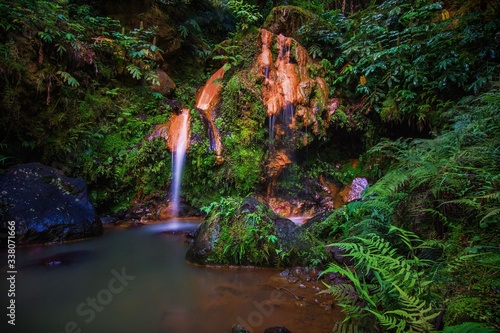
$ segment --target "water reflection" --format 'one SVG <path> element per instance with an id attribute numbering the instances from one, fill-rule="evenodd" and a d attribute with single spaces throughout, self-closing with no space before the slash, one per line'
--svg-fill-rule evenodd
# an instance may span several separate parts
<path id="1" fill-rule="evenodd" d="M 139 228 L 107 230 L 100 238 L 71 243 L 23 248 L 18 249 L 17 260 L 19 268 L 16 295 L 16 323 L 15 332 L 60 332 L 119 333 L 159 332 L 163 333 L 230 332 L 232 325 L 237 323 L 251 325 L 254 332 L 261 332 L 268 326 L 285 325 L 293 332 L 329 332 L 333 326 L 330 314 L 324 313 L 317 317 L 317 312 L 294 306 L 293 302 L 284 302 L 289 295 L 272 295 L 277 290 L 266 285 L 268 279 L 279 271 L 272 269 L 240 270 L 236 269 L 215 269 L 193 266 L 186 263 L 183 258 L 187 248 L 182 235 L 163 235 L 166 230 L 193 230 L 199 221 L 180 221 L 144 226 Z M 0 325 L 1 332 L 11 332 L 12 326 L 7 331 L 4 319 Z M 2 290 L 7 290 L 4 280 Z M 2 306 L 6 305 L 3 297 Z"/>

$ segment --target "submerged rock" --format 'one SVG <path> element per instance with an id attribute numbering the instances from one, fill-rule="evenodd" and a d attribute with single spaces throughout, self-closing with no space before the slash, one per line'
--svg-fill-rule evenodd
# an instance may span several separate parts
<path id="1" fill-rule="evenodd" d="M 100 235 L 103 231 L 102 223 L 96 218 L 94 209 L 88 198 L 86 184 L 82 178 L 71 178 L 66 176 L 59 170 L 37 163 L 18 165 L 8 171 L 0 177 L 0 216 L 2 228 L 6 228 L 9 221 L 14 221 L 15 225 L 16 239 L 16 244 L 26 244 L 67 241 Z"/>
<path id="2" fill-rule="evenodd" d="M 282 327 L 277 326 L 273 327 L 265 328 L 264 333 L 291 333 L 286 327 Z"/>
<path id="3" fill-rule="evenodd" d="M 244 327 L 241 325 L 237 324 L 232 327 L 231 333 L 252 333 L 249 331 Z"/>

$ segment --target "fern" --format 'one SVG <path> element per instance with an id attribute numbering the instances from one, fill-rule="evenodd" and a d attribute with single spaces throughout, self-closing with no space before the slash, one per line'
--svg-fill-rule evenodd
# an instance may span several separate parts
<path id="1" fill-rule="evenodd" d="M 406 332 L 410 329 L 415 332 L 432 332 L 432 322 L 438 314 L 429 303 L 427 290 L 432 281 L 424 278 L 424 269 L 433 263 L 429 260 L 421 260 L 415 255 L 416 249 L 424 249 L 428 246 L 414 233 L 398 227 L 391 226 L 388 233 L 400 243 L 405 245 L 406 256 L 399 254 L 398 249 L 382 237 L 372 234 L 365 238 L 356 236 L 350 238 L 351 242 L 334 243 L 330 245 L 343 249 L 354 263 L 354 270 L 334 263 L 330 264 L 325 272 L 331 272 L 341 274 L 350 280 L 350 287 L 329 286 L 328 291 L 338 299 L 339 304 L 347 315 L 346 319 L 349 323 L 358 322 L 369 314 L 375 318 L 379 325 L 389 330 L 393 330 L 397 332 Z M 359 304 L 367 304 L 361 308 Z"/>
<path id="2" fill-rule="evenodd" d="M 314 44 L 310 46 L 308 50 L 309 54 L 315 59 L 322 56 L 323 54 L 323 53 L 320 46 L 316 44 Z"/>
<path id="3" fill-rule="evenodd" d="M 459 325 L 451 326 L 445 328 L 442 332 L 443 333 L 498 333 L 498 330 L 493 328 L 488 327 L 485 325 L 481 323 L 471 322 L 467 322 Z"/>
<path id="4" fill-rule="evenodd" d="M 333 333 L 356 333 L 360 332 L 357 324 L 344 321 L 337 321 L 334 326 L 332 330 Z"/>
<path id="5" fill-rule="evenodd" d="M 131 74 L 133 78 L 139 80 L 142 78 L 142 74 L 141 69 L 137 66 L 133 64 L 131 64 L 126 67 L 126 68 L 130 74 Z"/>
<path id="6" fill-rule="evenodd" d="M 407 183 L 410 178 L 410 174 L 407 170 L 403 169 L 397 169 L 392 171 L 387 174 L 374 185 L 369 188 L 366 193 L 368 196 L 376 193 L 377 194 L 383 196 L 391 196 Z"/>
<path id="7" fill-rule="evenodd" d="M 77 87 L 80 85 L 78 81 L 72 76 L 68 73 L 63 71 L 58 71 L 57 74 L 60 75 L 64 82 L 71 86 L 72 87 Z"/>
<path id="8" fill-rule="evenodd" d="M 180 25 L 178 28 L 178 30 L 181 36 L 181 38 L 185 39 L 189 34 L 189 31 L 187 27 L 183 25 Z"/>

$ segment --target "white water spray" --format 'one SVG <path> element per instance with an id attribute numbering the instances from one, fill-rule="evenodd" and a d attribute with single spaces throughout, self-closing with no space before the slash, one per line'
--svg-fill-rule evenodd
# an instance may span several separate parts
<path id="1" fill-rule="evenodd" d="M 174 218 L 178 217 L 179 212 L 180 208 L 180 194 L 182 174 L 186 153 L 188 141 L 189 123 L 189 110 L 183 108 L 183 110 L 179 117 L 182 117 L 181 126 L 178 131 L 178 135 L 175 144 L 175 148 L 172 152 L 173 173 L 172 194 L 172 214 Z"/>

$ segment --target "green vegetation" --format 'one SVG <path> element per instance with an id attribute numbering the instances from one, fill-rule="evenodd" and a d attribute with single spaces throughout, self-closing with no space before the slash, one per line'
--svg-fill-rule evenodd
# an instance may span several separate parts
<path id="1" fill-rule="evenodd" d="M 466 323 L 462 329 L 475 326 L 469 322 L 477 321 L 494 328 L 500 327 L 496 289 L 499 284 L 500 251 L 498 247 L 500 231 L 500 170 L 498 165 L 500 141 L 498 120 L 500 103 L 500 91 L 496 87 L 476 98 L 466 98 L 449 113 L 452 119 L 441 134 L 432 139 L 424 140 L 382 142 L 367 152 L 372 160 L 391 159 L 389 171 L 368 190 L 363 201 L 349 204 L 339 209 L 317 226 L 313 232 L 324 239 L 338 242 L 331 245 L 343 248 L 354 263 L 354 272 L 338 264 L 332 264 L 326 272 L 337 272 L 349 278 L 353 284 L 328 287 L 331 292 L 338 297 L 347 314 L 346 322 L 338 325 L 337 331 L 355 327 L 361 331 L 369 331 L 374 327 L 384 327 L 389 331 L 403 332 L 414 331 L 434 331 L 433 324 L 441 309 L 445 309 L 444 322 L 448 324 Z"/>
<path id="2" fill-rule="evenodd" d="M 3 170 L 15 164 L 35 161 L 58 167 L 71 176 L 82 176 L 88 183 L 91 200 L 102 214 L 128 210 L 132 202 L 145 202 L 153 198 L 165 199 L 170 187 L 171 157 L 163 139 L 147 139 L 155 127 L 169 119 L 176 101 L 191 110 L 191 140 L 183 182 L 183 199 L 194 208 L 205 207 L 210 219 L 217 220 L 221 229 L 211 261 L 225 264 L 316 265 L 349 279 L 349 283 L 327 287 L 347 313 L 347 320 L 336 325 L 335 332 L 490 332 L 499 328 L 500 207 L 499 42 L 499 8 L 494 1 L 373 0 L 289 1 L 286 7 L 282 1 L 188 1 L 152 1 L 150 9 L 136 21 L 122 22 L 102 15 L 86 1 L 6 0 L 0 4 L 0 166 Z M 246 211 L 240 198 L 253 193 L 264 194 L 267 187 L 266 163 L 269 155 L 269 121 L 260 93 L 264 80 L 254 65 L 260 50 L 257 27 L 276 25 L 296 38 L 317 62 L 306 70 L 326 80 L 334 107 L 324 107 L 317 135 L 307 128 L 288 147 L 298 148 L 289 167 L 278 177 L 275 193 L 288 198 L 314 198 L 309 189 L 322 177 L 343 186 L 357 176 L 367 177 L 371 184 L 361 200 L 344 205 L 308 229 L 301 241 L 308 246 L 278 241 L 272 219 L 279 218 L 265 206 Z M 217 166 L 205 124 L 194 107 L 197 89 L 221 65 L 227 69 L 221 83 L 223 90 L 214 121 L 222 137 L 224 163 Z M 152 88 L 159 83 L 159 70 L 170 74 L 178 88 L 166 97 Z M 344 266 L 325 256 L 322 245 L 327 243 L 343 250 L 352 265 Z M 292 12 L 305 20 L 289 22 L 280 19 Z M 271 46 L 274 58 L 280 51 Z M 162 27 L 143 22 L 161 22 Z M 351 159 L 360 159 L 354 167 Z"/>
<path id="3" fill-rule="evenodd" d="M 297 227 L 290 221 L 279 221 L 280 219 L 268 206 L 251 197 L 246 198 L 228 197 L 203 208 L 208 214 L 205 223 L 218 233 L 211 253 L 206 261 L 218 264 L 275 266 L 279 267 L 295 265 L 307 265 L 312 264 L 326 257 L 323 245 L 308 232 Z"/>
<path id="4" fill-rule="evenodd" d="M 498 8 L 490 7 L 482 11 L 470 1 L 451 3 L 445 5 L 441 2 L 422 0 L 414 2 L 393 0 L 381 2 L 347 17 L 336 11 L 329 11 L 317 17 L 315 22 L 302 27 L 299 31 L 312 55 L 321 58 L 325 67 L 330 69 L 329 82 L 332 88 L 347 97 L 362 101 L 359 108 L 365 112 L 375 111 L 386 122 L 412 121 L 420 126 L 429 125 L 433 126 L 440 122 L 439 114 L 448 109 L 451 101 L 457 101 L 459 97 L 486 89 L 498 70 L 498 62 L 495 58 L 494 36 L 498 30 L 500 22 L 496 16 Z"/>

